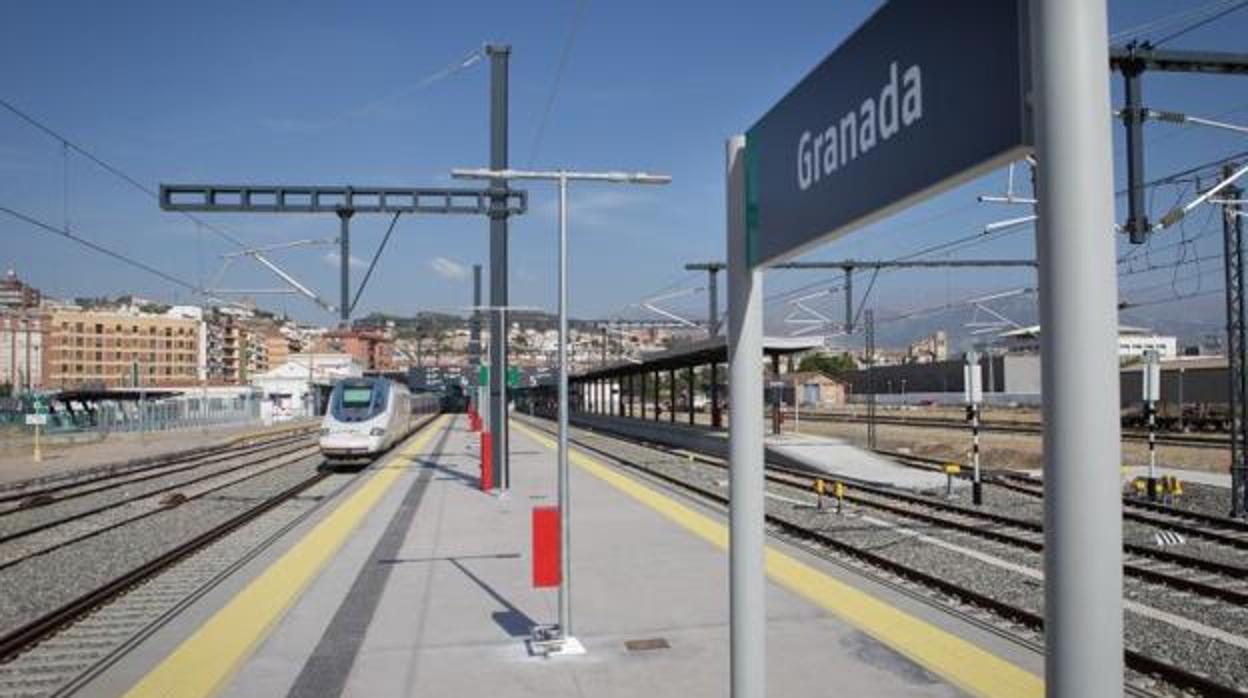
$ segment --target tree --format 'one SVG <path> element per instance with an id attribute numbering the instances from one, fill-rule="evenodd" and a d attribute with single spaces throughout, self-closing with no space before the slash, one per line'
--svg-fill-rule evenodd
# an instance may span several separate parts
<path id="1" fill-rule="evenodd" d="M 11 397 L 13 393 L 13 387 L 12 383 L 6 381 L 6 382 L 0 384 L 0 397 L 4 398 Z"/>
<path id="2" fill-rule="evenodd" d="M 825 354 L 821 353 L 809 355 L 802 358 L 799 365 L 799 371 L 816 371 L 834 377 L 846 372 L 857 370 L 856 362 L 848 352 L 837 355 Z"/>

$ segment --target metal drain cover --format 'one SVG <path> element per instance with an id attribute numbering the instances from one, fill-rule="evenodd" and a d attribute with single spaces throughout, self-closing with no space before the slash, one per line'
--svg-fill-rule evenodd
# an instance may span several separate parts
<path id="1" fill-rule="evenodd" d="M 669 649 L 670 645 L 665 638 L 650 638 L 646 639 L 629 640 L 624 643 L 627 650 L 631 652 L 651 651 L 665 649 Z"/>

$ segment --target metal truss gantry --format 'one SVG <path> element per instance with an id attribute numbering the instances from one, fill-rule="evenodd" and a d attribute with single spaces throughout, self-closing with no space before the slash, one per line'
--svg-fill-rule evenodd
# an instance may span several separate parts
<path id="1" fill-rule="evenodd" d="M 348 326 L 352 304 L 350 294 L 350 219 L 355 213 L 393 214 L 396 218 L 403 214 L 518 215 L 527 211 L 527 193 L 521 190 L 485 188 L 428 188 L 329 186 L 186 184 L 161 184 L 158 201 L 162 210 L 187 212 L 300 214 L 333 213 L 340 218 L 340 305 L 338 309 L 341 325 Z M 287 283 L 307 296 L 307 289 L 255 251 L 250 255 L 272 270 Z"/>

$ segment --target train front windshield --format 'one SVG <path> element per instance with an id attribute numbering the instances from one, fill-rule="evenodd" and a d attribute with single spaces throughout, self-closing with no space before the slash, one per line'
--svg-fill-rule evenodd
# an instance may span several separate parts
<path id="1" fill-rule="evenodd" d="M 334 419 L 344 422 L 363 421 L 377 415 L 385 409 L 386 392 L 384 384 L 371 382 L 365 383 L 342 383 L 336 386 L 332 400 L 331 409 Z"/>

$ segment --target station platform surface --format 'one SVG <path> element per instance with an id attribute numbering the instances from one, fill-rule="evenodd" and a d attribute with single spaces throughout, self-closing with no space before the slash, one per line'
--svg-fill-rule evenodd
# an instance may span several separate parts
<path id="1" fill-rule="evenodd" d="M 47 445 L 43 450 L 41 463 L 33 461 L 33 452 L 29 447 L 0 449 L 0 484 L 4 484 L 48 476 L 57 476 L 91 468 L 125 465 L 132 460 L 165 455 L 174 455 L 195 449 L 226 444 L 236 439 L 316 424 L 318 419 L 304 418 L 272 425 L 211 425 L 203 427 L 143 433 L 133 432 L 117 432 L 92 441 L 58 445 Z"/>
<path id="2" fill-rule="evenodd" d="M 764 439 L 768 450 L 831 475 L 853 481 L 919 491 L 945 490 L 948 479 L 943 473 L 911 468 L 856 446 L 843 439 L 833 437 L 783 433 L 778 435 L 769 435 Z M 970 487 L 966 481 L 957 478 L 951 483 L 954 488 Z"/>
<path id="3" fill-rule="evenodd" d="M 772 434 L 768 424 L 764 440 L 770 462 L 822 473 L 852 482 L 916 491 L 945 490 L 948 478 L 941 473 L 911 468 L 856 446 L 846 440 L 828 436 L 787 433 Z M 682 424 L 665 421 L 581 413 L 572 416 L 575 424 L 685 449 L 726 457 L 728 449 L 728 432 L 707 426 Z M 956 478 L 952 484 L 954 488 L 970 487 L 968 483 Z"/>
<path id="4" fill-rule="evenodd" d="M 478 440 L 463 418 L 443 417 L 380 463 L 369 467 L 324 517 L 291 533 L 297 540 L 269 557 L 210 612 L 203 608 L 144 643 L 164 648 L 124 662 L 94 686 L 96 695 L 261 696 L 727 696 L 729 657 L 727 528 L 721 513 L 574 450 L 571 459 L 572 590 L 573 630 L 587 654 L 546 658 L 530 655 L 525 641 L 534 625 L 557 620 L 557 593 L 532 587 L 530 508 L 556 502 L 554 439 L 513 419 L 511 489 L 501 498 L 478 490 Z M 768 541 L 767 682 L 769 695 L 936 696 L 982 695 L 1041 696 L 1042 658 L 987 629 L 946 614 L 880 583 L 856 582 L 855 574 L 776 541 Z M 658 649 L 629 648 L 634 640 Z"/>

